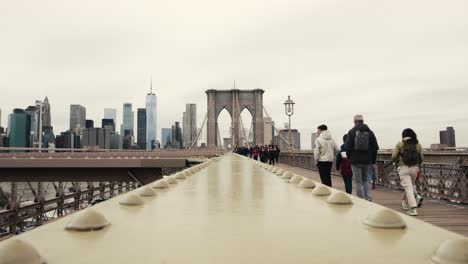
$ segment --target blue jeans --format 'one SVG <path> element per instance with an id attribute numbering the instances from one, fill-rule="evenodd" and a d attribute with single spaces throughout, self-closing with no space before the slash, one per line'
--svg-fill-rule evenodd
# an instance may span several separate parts
<path id="1" fill-rule="evenodd" d="M 357 165 L 352 165 L 352 169 L 353 175 L 355 182 L 356 188 L 356 193 L 358 197 L 365 199 L 369 201 L 372 201 L 371 192 L 370 186 L 368 181 L 370 164 L 355 164 Z"/>

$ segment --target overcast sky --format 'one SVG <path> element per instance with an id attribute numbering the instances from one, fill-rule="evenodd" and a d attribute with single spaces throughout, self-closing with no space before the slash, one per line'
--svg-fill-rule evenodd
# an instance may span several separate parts
<path id="1" fill-rule="evenodd" d="M 282 126 L 285 121 L 283 102 L 289 94 L 296 103 L 293 126 L 302 132 L 302 148 L 310 148 L 310 135 L 319 124 L 326 123 L 337 140 L 352 126 L 352 118 L 355 113 L 362 113 L 377 136 L 382 147 L 393 147 L 405 127 L 415 128 L 425 148 L 438 141 L 438 131 L 450 125 L 455 127 L 458 146 L 468 146 L 468 0 L 399 0 L 389 1 L 367 0 L 241 0 L 233 1 L 211 0 L 177 0 L 165 1 L 143 0 L 122 1 L 114 0 L 47 1 L 1 0 L 0 7 L 0 106 L 2 112 L 2 126 L 6 126 L 7 117 L 13 108 L 23 108 L 48 95 L 52 109 L 52 122 L 56 133 L 69 129 L 69 104 L 81 104 L 87 108 L 88 118 L 100 123 L 104 108 L 118 108 L 118 123 L 122 121 L 122 103 L 131 102 L 135 107 L 143 107 L 151 76 L 158 99 L 158 138 L 162 127 L 169 127 L 175 121 L 180 121 L 187 102 L 197 103 L 199 127 L 206 112 L 206 89 L 231 89 L 235 79 L 239 89 L 261 88 L 265 90 L 264 98 L 265 106 L 277 124 Z M 226 136 L 229 119 L 224 114 L 220 121 L 224 126 L 221 136 Z"/>

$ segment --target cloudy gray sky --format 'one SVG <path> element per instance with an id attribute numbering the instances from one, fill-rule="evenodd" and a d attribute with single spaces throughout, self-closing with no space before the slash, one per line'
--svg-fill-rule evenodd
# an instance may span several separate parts
<path id="1" fill-rule="evenodd" d="M 56 132 L 68 129 L 69 105 L 79 103 L 87 108 L 88 118 L 98 120 L 102 118 L 104 108 L 117 108 L 121 123 L 122 102 L 132 102 L 137 107 L 143 107 L 151 76 L 158 98 L 158 129 L 181 119 L 185 102 L 197 103 L 199 125 L 206 111 L 205 89 L 231 89 L 235 79 L 240 89 L 263 88 L 266 107 L 278 125 L 286 121 L 282 104 L 289 93 L 297 104 L 292 126 L 302 131 L 302 148 L 310 148 L 310 134 L 321 123 L 327 124 L 337 139 L 352 126 L 352 114 L 363 113 L 384 147 L 391 147 L 399 139 L 402 128 L 411 127 L 416 130 L 425 146 L 438 141 L 438 130 L 450 125 L 455 126 L 458 145 L 468 146 L 468 0 L 396 0 L 392 1 L 362 0 L 242 0 L 235 1 L 207 0 L 192 1 L 186 0 L 159 1 L 143 0 L 122 1 L 114 0 L 49 1 L 3 0 L 0 4 L 0 103 L 3 126 L 12 109 L 33 104 L 34 100 L 48 96 L 52 105 L 52 121 Z M 228 126 L 230 120 L 224 116 L 220 122 Z M 221 133 L 227 135 L 227 127 Z"/>

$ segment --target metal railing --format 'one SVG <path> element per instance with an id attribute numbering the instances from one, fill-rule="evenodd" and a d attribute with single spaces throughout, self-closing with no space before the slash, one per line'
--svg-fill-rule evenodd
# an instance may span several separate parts
<path id="1" fill-rule="evenodd" d="M 27 202 L 19 200 L 12 202 L 10 198 L 9 205 L 4 209 L 0 209 L 0 239 L 20 233 L 43 224 L 54 219 L 62 217 L 68 214 L 82 209 L 91 205 L 96 202 L 106 200 L 120 194 L 137 188 L 138 184 L 134 182 L 119 183 L 115 182 L 101 183 L 98 186 L 89 188 L 82 190 L 81 188 L 79 183 L 74 183 L 75 189 L 68 193 L 57 191 L 56 198 L 46 199 L 42 201 Z"/>
<path id="2" fill-rule="evenodd" d="M 422 167 L 422 174 L 416 181 L 416 186 L 419 193 L 425 196 L 449 201 L 457 203 L 468 203 L 468 179 L 467 152 L 464 153 L 443 154 L 431 153 L 433 154 L 425 153 L 425 157 L 429 158 L 430 162 L 424 163 Z M 376 184 L 389 188 L 403 190 L 395 165 L 384 166 L 391 162 L 389 154 L 381 152 L 378 159 L 376 172 L 377 180 Z M 313 153 L 309 152 L 285 153 L 280 153 L 280 163 L 309 170 L 317 170 L 314 160 Z M 332 174 L 339 175 L 333 166 Z"/>

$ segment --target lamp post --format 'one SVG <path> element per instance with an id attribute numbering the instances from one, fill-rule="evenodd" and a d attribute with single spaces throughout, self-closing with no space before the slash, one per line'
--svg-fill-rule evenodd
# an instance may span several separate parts
<path id="1" fill-rule="evenodd" d="M 291 153 L 293 149 L 291 129 L 291 117 L 294 113 L 294 101 L 291 100 L 289 95 L 288 94 L 288 99 L 284 102 L 285 108 L 285 112 L 289 119 L 289 128 L 288 137 L 289 143 L 288 141 L 289 146 L 289 150 Z"/>

